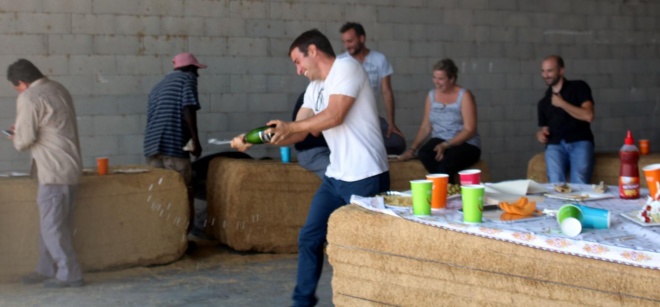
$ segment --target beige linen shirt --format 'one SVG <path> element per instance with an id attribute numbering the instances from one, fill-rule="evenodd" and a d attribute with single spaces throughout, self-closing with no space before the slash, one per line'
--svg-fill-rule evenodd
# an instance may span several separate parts
<path id="1" fill-rule="evenodd" d="M 15 127 L 15 134 L 13 138 L 14 147 L 20 151 L 30 151 L 37 170 L 37 176 L 40 184 L 64 184 L 71 185 L 79 183 L 82 172 L 82 165 L 77 126 L 77 120 L 72 98 L 67 89 L 59 83 L 44 77 L 31 83 L 27 89 L 18 95 L 17 102 L 17 113 Z"/>

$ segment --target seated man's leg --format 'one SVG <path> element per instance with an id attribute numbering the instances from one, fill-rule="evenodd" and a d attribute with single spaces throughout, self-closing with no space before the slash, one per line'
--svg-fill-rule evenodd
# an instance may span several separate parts
<path id="1" fill-rule="evenodd" d="M 327 233 L 327 224 L 330 214 L 336 209 L 346 204 L 344 200 L 335 191 L 335 187 L 337 180 L 324 177 L 323 181 L 316 193 L 312 201 L 307 219 L 303 227 L 300 232 L 298 241 L 299 247 L 297 278 L 297 283 L 293 294 L 294 306 L 314 306 L 317 301 L 315 294 L 319 279 L 320 279 L 324 258 L 323 251 Z"/>
<path id="2" fill-rule="evenodd" d="M 579 142 L 568 143 L 570 162 L 570 177 L 571 183 L 575 183 L 590 184 L 594 165 L 594 145 L 589 141 L 579 141 Z"/>
<path id="3" fill-rule="evenodd" d="M 569 165 L 569 159 L 568 154 L 565 147 L 565 143 L 563 141 L 559 144 L 547 144 L 545 154 L 546 168 L 546 172 L 550 183 L 559 183 L 566 182 L 566 175 Z"/>
<path id="4" fill-rule="evenodd" d="M 444 173 L 449 175 L 449 183 L 455 184 L 454 179 L 459 171 L 463 170 L 477 163 L 480 159 L 481 151 L 478 147 L 465 143 L 445 150 L 442 161 L 438 161 L 437 173 Z"/>
<path id="5" fill-rule="evenodd" d="M 329 159 L 330 151 L 328 147 L 315 147 L 302 151 L 298 152 L 297 157 L 299 165 L 304 168 L 310 171 L 315 173 L 318 177 L 322 179 L 325 174 L 326 169 L 330 162 Z"/>

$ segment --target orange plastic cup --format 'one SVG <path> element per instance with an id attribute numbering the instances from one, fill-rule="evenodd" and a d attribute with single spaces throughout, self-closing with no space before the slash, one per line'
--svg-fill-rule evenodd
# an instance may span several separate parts
<path id="1" fill-rule="evenodd" d="M 646 166 L 642 168 L 646 180 L 649 191 L 649 196 L 650 196 L 657 200 L 659 195 L 656 195 L 660 189 L 660 164 L 652 164 Z"/>
<path id="2" fill-rule="evenodd" d="M 645 155 L 649 154 L 650 150 L 650 144 L 648 139 L 640 139 L 639 142 L 639 150 L 641 155 Z"/>
<path id="3" fill-rule="evenodd" d="M 432 186 L 431 207 L 432 210 L 442 209 L 446 208 L 447 197 L 448 191 L 448 184 L 449 174 L 429 174 L 425 177 L 433 182 Z"/>
<path id="4" fill-rule="evenodd" d="M 107 157 L 99 157 L 101 158 L 97 158 L 97 165 L 98 175 L 104 175 L 108 174 L 109 160 Z"/>

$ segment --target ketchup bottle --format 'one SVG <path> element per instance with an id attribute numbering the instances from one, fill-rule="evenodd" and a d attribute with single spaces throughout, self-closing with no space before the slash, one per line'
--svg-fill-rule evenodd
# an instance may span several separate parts
<path id="1" fill-rule="evenodd" d="M 623 199 L 636 199 L 640 197 L 640 186 L 638 164 L 639 156 L 639 152 L 637 148 L 634 144 L 634 140 L 631 131 L 628 129 L 624 144 L 619 152 L 620 161 L 619 188 L 619 196 Z"/>

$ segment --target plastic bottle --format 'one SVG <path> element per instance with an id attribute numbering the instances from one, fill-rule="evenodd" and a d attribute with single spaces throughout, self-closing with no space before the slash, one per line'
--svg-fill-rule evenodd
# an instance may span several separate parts
<path id="1" fill-rule="evenodd" d="M 636 199 L 640 197 L 640 187 L 638 163 L 639 157 L 639 151 L 634 142 L 631 131 L 628 129 L 624 144 L 619 152 L 620 161 L 619 188 L 619 196 L 623 199 Z"/>
<path id="2" fill-rule="evenodd" d="M 249 143 L 254 144 L 258 144 L 269 143 L 272 136 L 272 134 L 263 132 L 267 129 L 272 128 L 268 126 L 264 126 L 262 127 L 256 128 L 246 133 L 244 137 L 246 142 Z"/>

